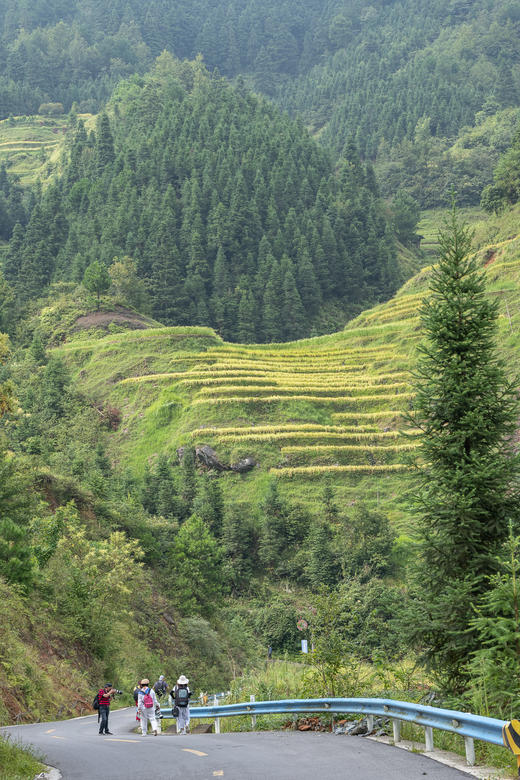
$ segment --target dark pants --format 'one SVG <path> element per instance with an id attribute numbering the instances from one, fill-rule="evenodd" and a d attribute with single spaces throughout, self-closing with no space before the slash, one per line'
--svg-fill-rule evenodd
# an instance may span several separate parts
<path id="1" fill-rule="evenodd" d="M 99 706 L 99 733 L 108 733 L 109 730 L 108 727 L 109 707 L 103 706 Z"/>

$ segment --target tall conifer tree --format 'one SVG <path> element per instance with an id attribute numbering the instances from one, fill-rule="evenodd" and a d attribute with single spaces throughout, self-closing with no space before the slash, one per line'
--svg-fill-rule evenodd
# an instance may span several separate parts
<path id="1" fill-rule="evenodd" d="M 115 158 L 114 143 L 108 116 L 103 112 L 98 119 L 96 143 L 96 165 L 98 174 L 102 174 L 107 166 L 113 162 Z"/>
<path id="2" fill-rule="evenodd" d="M 519 516 L 519 459 L 512 449 L 518 416 L 518 394 L 513 384 L 507 380 L 503 363 L 496 354 L 497 305 L 486 298 L 484 274 L 478 270 L 475 258 L 470 256 L 472 236 L 453 208 L 440 235 L 440 259 L 432 274 L 430 293 L 421 310 L 425 339 L 420 349 L 413 424 L 422 430 L 421 451 L 423 460 L 417 502 L 422 544 L 422 555 L 417 573 L 411 632 L 427 661 L 441 676 L 447 688 L 457 690 L 464 686 L 464 665 L 480 643 L 473 622 L 471 604 L 477 602 L 487 587 L 488 578 L 496 569 L 496 555 L 508 532 L 508 522 Z"/>

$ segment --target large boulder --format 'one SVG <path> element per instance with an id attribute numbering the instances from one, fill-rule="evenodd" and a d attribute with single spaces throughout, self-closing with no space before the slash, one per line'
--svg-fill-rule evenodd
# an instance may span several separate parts
<path id="1" fill-rule="evenodd" d="M 195 448 L 195 457 L 201 464 L 207 468 L 222 471 L 229 470 L 230 467 L 222 463 L 219 459 L 215 451 L 208 445 L 202 445 Z"/>
<path id="2" fill-rule="evenodd" d="M 245 473 L 250 471 L 257 465 L 255 460 L 251 457 L 247 457 L 240 460 L 236 463 L 231 465 L 231 470 L 238 473 Z"/>

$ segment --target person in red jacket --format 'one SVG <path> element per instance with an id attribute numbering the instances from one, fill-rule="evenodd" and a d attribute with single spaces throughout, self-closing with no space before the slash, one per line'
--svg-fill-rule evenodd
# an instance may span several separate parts
<path id="1" fill-rule="evenodd" d="M 108 730 L 108 721 L 110 704 L 114 694 L 115 694 L 115 690 L 112 685 L 107 683 L 104 688 L 100 689 L 98 694 L 99 710 L 99 734 L 105 734 L 110 735 L 113 733 Z"/>

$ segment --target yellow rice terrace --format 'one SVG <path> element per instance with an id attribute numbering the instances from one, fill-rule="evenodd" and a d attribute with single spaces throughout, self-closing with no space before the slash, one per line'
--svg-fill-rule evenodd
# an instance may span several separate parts
<path id="1" fill-rule="evenodd" d="M 113 450 L 138 474 L 162 453 L 178 463 L 177 449 L 187 446 L 210 447 L 224 467 L 248 457 L 257 464 L 249 473 L 222 472 L 219 480 L 226 494 L 236 500 L 256 498 L 273 475 L 279 478 L 281 490 L 308 504 L 317 506 L 325 484 L 333 486 L 338 500 L 349 506 L 361 501 L 386 510 L 398 530 L 409 530 L 405 496 L 410 486 L 409 476 L 417 462 L 418 432 L 407 428 L 402 416 L 413 407 L 413 371 L 420 334 L 419 310 L 430 272 L 427 268 L 405 285 L 393 299 L 362 314 L 339 333 L 285 344 L 245 345 L 224 343 L 211 328 L 165 327 L 101 336 L 75 336 L 56 350 L 75 368 L 77 379 L 97 403 L 118 409 L 122 423 L 112 436 Z M 508 277 L 517 277 L 520 264 L 507 245 L 507 262 L 495 262 L 489 269 L 490 295 L 499 292 L 505 314 L 500 319 L 505 350 L 516 342 L 510 297 L 517 288 Z M 482 250 L 483 262 L 490 252 Z"/>

